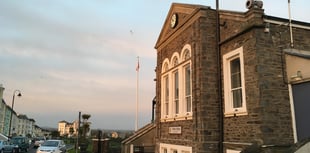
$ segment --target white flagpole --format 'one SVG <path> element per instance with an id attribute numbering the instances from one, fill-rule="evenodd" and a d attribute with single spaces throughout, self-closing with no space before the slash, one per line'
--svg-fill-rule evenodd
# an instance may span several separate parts
<path id="1" fill-rule="evenodd" d="M 136 116 L 135 127 L 135 131 L 139 130 L 138 129 L 138 111 L 139 97 L 139 71 L 140 67 L 139 62 L 139 55 L 137 58 L 137 65 L 136 69 L 137 77 L 136 84 L 137 82 L 136 87 Z"/>

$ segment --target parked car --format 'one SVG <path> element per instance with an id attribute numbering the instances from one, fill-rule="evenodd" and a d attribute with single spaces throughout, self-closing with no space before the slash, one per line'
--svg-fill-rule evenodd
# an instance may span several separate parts
<path id="1" fill-rule="evenodd" d="M 1 141 L 1 153 L 15 153 L 16 152 L 15 147 L 16 146 L 12 144 L 8 141 Z"/>
<path id="2" fill-rule="evenodd" d="M 45 140 L 45 137 L 39 137 L 35 139 L 34 144 L 34 148 L 38 148 L 41 144 L 45 142 L 46 138 Z"/>
<path id="3" fill-rule="evenodd" d="M 36 153 L 66 153 L 66 146 L 63 140 L 47 140 L 38 148 Z"/>
<path id="4" fill-rule="evenodd" d="M 18 152 L 19 153 L 25 151 L 23 152 L 28 152 L 29 146 L 29 141 L 27 137 L 23 137 L 19 136 L 18 137 L 14 137 L 10 139 L 10 143 L 14 145 L 16 152 Z"/>
<path id="5" fill-rule="evenodd" d="M 4 140 L 0 140 L 0 150 L 2 150 L 4 144 L 2 143 L 6 142 Z"/>

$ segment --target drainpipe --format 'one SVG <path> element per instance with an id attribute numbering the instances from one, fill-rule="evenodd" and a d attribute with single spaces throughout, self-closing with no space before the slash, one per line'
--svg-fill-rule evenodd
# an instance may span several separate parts
<path id="1" fill-rule="evenodd" d="M 221 66 L 222 68 L 221 59 L 220 41 L 220 27 L 219 6 L 219 2 L 220 1 L 216 0 L 216 38 L 217 48 L 218 64 L 217 62 L 218 68 L 217 70 L 218 74 L 218 91 L 219 109 L 219 132 L 220 130 L 219 137 L 219 146 L 218 151 L 219 153 L 223 153 L 223 141 L 224 137 L 223 124 L 223 115 L 222 92 L 222 88 L 221 71 Z"/>
<path id="2" fill-rule="evenodd" d="M 152 118 L 151 122 L 154 123 L 154 118 L 155 114 L 154 116 L 155 111 L 156 99 L 156 97 L 154 97 L 152 101 Z"/>

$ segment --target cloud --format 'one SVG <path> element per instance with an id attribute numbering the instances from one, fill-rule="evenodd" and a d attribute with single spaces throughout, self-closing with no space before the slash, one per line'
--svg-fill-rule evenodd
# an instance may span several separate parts
<path id="1" fill-rule="evenodd" d="M 88 112 L 93 115 L 94 127 L 131 127 L 134 118 L 136 95 L 136 73 L 135 68 L 138 55 L 140 59 L 139 83 L 140 103 L 139 107 L 142 115 L 141 120 L 148 121 L 151 114 L 151 102 L 155 95 L 155 79 L 156 53 L 154 47 L 172 2 L 191 3 L 206 5 L 215 8 L 215 1 L 170 0 L 166 1 L 148 1 L 142 0 L 132 1 L 114 0 L 94 1 L 72 0 L 59 0 L 43 1 L 39 0 L 21 1 L 1 0 L 0 5 L 0 21 L 1 25 L 0 32 L 0 69 L 1 73 L 0 82 L 5 88 L 5 100 L 11 102 L 13 89 L 20 89 L 24 96 L 16 100 L 16 110 L 36 119 L 39 125 L 56 126 L 57 121 L 65 119 L 69 121 L 75 119 L 78 111 Z M 287 18 L 287 1 L 264 1 L 264 8 L 267 15 L 273 15 Z M 309 11 L 306 0 L 292 2 L 292 13 L 293 19 L 309 22 Z M 246 11 L 244 0 L 223 0 L 219 2 L 222 9 L 241 11 Z"/>

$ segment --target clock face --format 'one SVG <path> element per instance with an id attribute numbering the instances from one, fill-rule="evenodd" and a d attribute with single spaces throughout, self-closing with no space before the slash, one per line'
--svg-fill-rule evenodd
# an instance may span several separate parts
<path id="1" fill-rule="evenodd" d="M 173 14 L 171 17 L 171 21 L 170 22 L 171 28 L 172 28 L 176 27 L 177 23 L 177 14 Z"/>

